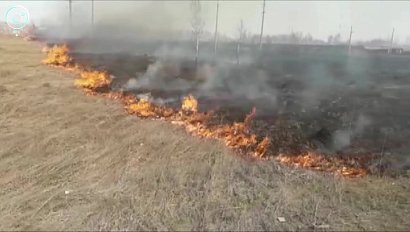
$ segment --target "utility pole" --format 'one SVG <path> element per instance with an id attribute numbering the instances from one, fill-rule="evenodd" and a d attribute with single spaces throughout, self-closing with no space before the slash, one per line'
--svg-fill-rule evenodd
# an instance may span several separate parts
<path id="1" fill-rule="evenodd" d="M 394 35 L 395 29 L 393 28 L 391 36 L 390 46 L 389 51 L 388 53 L 391 54 L 392 52 L 393 47 Z"/>
<path id="2" fill-rule="evenodd" d="M 266 0 L 263 0 L 263 7 L 262 16 L 261 29 L 259 41 L 259 49 L 263 48 L 262 47 L 263 30 L 264 28 L 264 20 L 265 12 Z"/>
<path id="3" fill-rule="evenodd" d="M 216 16 L 215 30 L 214 39 L 214 53 L 216 57 L 217 48 L 218 36 L 218 27 L 219 11 L 219 0 L 217 0 Z"/>
<path id="4" fill-rule="evenodd" d="M 94 0 L 91 0 L 91 24 L 93 28 L 94 25 Z"/>
<path id="5" fill-rule="evenodd" d="M 72 0 L 68 0 L 69 2 L 69 24 L 71 30 L 72 27 Z"/>
<path id="6" fill-rule="evenodd" d="M 239 38 L 238 39 L 236 52 L 237 60 L 237 64 L 241 63 L 240 62 L 240 53 L 241 43 L 246 34 L 246 31 L 244 25 L 243 20 L 241 19 L 238 30 L 239 34 Z"/>
<path id="7" fill-rule="evenodd" d="M 348 48 L 348 52 L 351 53 L 351 49 L 352 37 L 353 32 L 352 29 L 352 25 L 351 28 L 349 37 Z"/>
<path id="8" fill-rule="evenodd" d="M 191 4 L 192 16 L 192 21 L 191 21 L 193 36 L 194 34 L 195 44 L 195 64 L 196 68 L 198 64 L 199 53 L 199 49 L 200 37 L 202 33 L 204 25 L 203 18 L 202 20 L 201 13 L 201 5 L 200 0 L 192 0 Z"/>

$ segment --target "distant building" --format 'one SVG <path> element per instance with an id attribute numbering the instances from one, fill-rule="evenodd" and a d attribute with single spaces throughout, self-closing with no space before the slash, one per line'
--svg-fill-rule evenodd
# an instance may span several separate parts
<path id="1" fill-rule="evenodd" d="M 381 47 L 364 47 L 365 50 L 370 53 L 375 54 L 389 54 L 389 52 L 392 54 L 401 55 L 405 53 L 405 50 L 402 48 L 398 47 L 394 47 L 390 49 L 389 47 L 379 46 Z M 390 51 L 391 49 L 391 52 Z"/>

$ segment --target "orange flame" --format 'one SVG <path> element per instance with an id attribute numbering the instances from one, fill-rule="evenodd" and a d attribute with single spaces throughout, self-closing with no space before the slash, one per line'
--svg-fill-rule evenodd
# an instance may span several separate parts
<path id="1" fill-rule="evenodd" d="M 182 104 L 182 110 L 194 112 L 197 112 L 198 110 L 198 101 L 191 95 L 184 97 Z"/>
<path id="2" fill-rule="evenodd" d="M 276 158 L 279 162 L 293 166 L 305 168 L 319 171 L 323 171 L 336 173 L 340 174 L 344 176 L 357 177 L 364 176 L 368 174 L 368 170 L 363 167 L 354 167 L 357 165 L 352 165 L 348 159 L 343 159 L 339 157 L 333 156 L 335 157 L 327 157 L 321 154 L 310 152 L 306 154 L 296 155 L 280 155 Z"/>
<path id="3" fill-rule="evenodd" d="M 183 120 L 188 131 L 195 135 L 202 137 L 209 138 L 219 139 L 223 141 L 228 147 L 236 149 L 243 151 L 248 152 L 255 148 L 258 142 L 255 134 L 249 132 L 247 123 L 249 125 L 256 112 L 254 108 L 251 113 L 247 116 L 244 122 L 239 122 L 231 124 L 225 124 L 219 125 L 209 126 L 207 122 L 213 114 L 196 113 L 186 119 Z M 197 119 L 192 121 L 192 118 Z M 260 154 L 261 157 L 265 154 Z"/>
<path id="4" fill-rule="evenodd" d="M 99 88 L 107 88 L 109 87 L 111 83 L 111 79 L 108 73 L 99 71 L 80 71 L 80 78 L 75 80 L 74 84 L 75 86 L 83 88 L 92 90 L 96 90 Z"/>
<path id="5" fill-rule="evenodd" d="M 129 98 L 124 100 L 125 108 L 128 113 L 136 115 L 142 117 L 156 117 L 154 118 L 161 117 L 168 117 L 172 116 L 175 112 L 171 108 L 159 107 L 152 104 L 148 101 L 144 99 L 137 100 L 137 99 L 130 97 Z"/>
<path id="6" fill-rule="evenodd" d="M 111 79 L 108 73 L 103 71 L 89 71 L 85 69 L 85 68 L 78 64 L 74 64 L 69 54 L 69 47 L 65 44 L 61 45 L 55 45 L 50 48 L 43 48 L 43 51 L 47 53 L 47 57 L 43 61 L 44 64 L 55 66 L 63 67 L 71 71 L 75 71 L 80 73 L 80 77 L 74 81 L 74 85 L 78 87 L 86 89 L 86 93 L 92 95 L 96 94 L 94 92 L 100 89 L 104 88 L 108 89 L 111 84 Z"/>
<path id="7" fill-rule="evenodd" d="M 70 56 L 69 55 L 69 50 L 68 45 L 65 44 L 61 45 L 55 45 L 52 47 L 47 49 L 43 49 L 43 51 L 47 53 L 47 57 L 43 60 L 43 63 L 49 65 L 63 66 L 63 67 L 68 65 L 70 64 L 72 60 Z"/>
<path id="8" fill-rule="evenodd" d="M 247 127 L 249 127 L 253 119 L 255 118 L 256 114 L 256 109 L 257 108 L 253 107 L 251 112 L 250 113 L 246 115 L 244 122 L 244 126 Z"/>
<path id="9" fill-rule="evenodd" d="M 265 156 L 268 150 L 270 145 L 270 141 L 269 137 L 265 137 L 257 146 L 255 150 L 256 150 L 255 152 L 255 156 L 261 157 Z"/>

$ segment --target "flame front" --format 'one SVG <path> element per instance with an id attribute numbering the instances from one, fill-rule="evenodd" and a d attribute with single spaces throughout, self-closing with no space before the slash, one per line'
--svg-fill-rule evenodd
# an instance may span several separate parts
<path id="1" fill-rule="evenodd" d="M 190 94 L 183 99 L 180 111 L 167 107 L 157 106 L 144 99 L 138 99 L 134 96 L 126 95 L 121 92 L 113 92 L 109 91 L 112 80 L 107 72 L 101 71 L 89 71 L 80 65 L 73 63 L 72 59 L 69 55 L 69 49 L 67 45 L 56 46 L 58 45 L 43 50 L 47 53 L 47 58 L 42 62 L 48 65 L 63 67 L 68 70 L 80 73 L 80 78 L 75 80 L 74 85 L 83 89 L 88 95 L 99 95 L 118 100 L 122 102 L 126 111 L 130 114 L 146 118 L 160 118 L 184 126 L 189 133 L 204 138 L 208 138 L 221 140 L 229 147 L 250 155 L 254 157 L 266 157 L 272 144 L 270 137 L 259 138 L 256 134 L 251 132 L 250 128 L 253 120 L 256 114 L 256 108 L 253 108 L 251 112 L 246 116 L 243 122 L 237 122 L 230 124 L 220 124 L 210 123 L 215 116 L 213 112 L 199 112 L 197 99 Z M 365 167 L 365 160 L 353 160 L 337 156 L 333 157 L 325 156 L 321 154 L 310 152 L 305 154 L 291 155 L 280 155 L 276 157 L 276 160 L 283 164 L 310 169 L 335 173 L 345 176 L 355 177 L 367 175 L 368 171 Z"/>
<path id="2" fill-rule="evenodd" d="M 81 69 L 80 74 L 80 78 L 75 80 L 74 84 L 75 86 L 95 91 L 99 88 L 107 88 L 109 87 L 111 83 L 111 79 L 108 73 L 99 71 L 82 71 Z"/>
<path id="3" fill-rule="evenodd" d="M 346 176 L 358 177 L 368 175 L 368 170 L 364 167 L 363 162 L 357 162 L 358 165 L 352 164 L 353 160 L 345 159 L 339 157 L 333 156 L 327 156 L 313 152 L 309 152 L 305 154 L 295 155 L 280 155 L 276 157 L 279 162 L 293 166 L 320 171 L 323 171 L 337 173 Z"/>
<path id="4" fill-rule="evenodd" d="M 198 112 L 198 101 L 191 95 L 184 97 L 182 104 L 182 110 L 194 112 Z"/>
<path id="5" fill-rule="evenodd" d="M 170 117 L 174 114 L 174 110 L 170 108 L 163 107 L 159 107 L 154 105 L 148 101 L 144 99 L 137 100 L 136 98 L 128 97 L 123 102 L 125 106 L 124 105 L 125 108 L 128 113 L 136 115 L 142 117 L 161 118 Z"/>
<path id="6" fill-rule="evenodd" d="M 246 119 L 242 122 L 236 122 L 232 124 L 223 124 L 211 125 L 207 122 L 213 117 L 213 113 L 201 113 L 199 112 L 188 115 L 184 115 L 184 110 L 179 114 L 183 115 L 179 120 L 183 122 L 188 132 L 201 137 L 205 138 L 209 138 L 218 139 L 224 141 L 225 145 L 231 148 L 235 149 L 251 154 L 258 154 L 258 156 L 264 156 L 265 152 L 260 154 L 260 152 L 265 150 L 261 150 L 258 152 L 251 152 L 258 146 L 258 142 L 256 134 L 249 132 L 249 125 L 256 112 L 256 109 L 253 109 L 251 113 L 247 115 Z"/>
<path id="7" fill-rule="evenodd" d="M 265 137 L 258 145 L 255 150 L 255 156 L 262 157 L 266 154 L 268 150 L 270 145 L 270 141 L 269 137 Z"/>
<path id="8" fill-rule="evenodd" d="M 61 66 L 65 67 L 71 63 L 72 61 L 71 57 L 69 55 L 69 50 L 68 45 L 65 44 L 61 45 L 54 45 L 53 47 L 44 49 L 42 50 L 47 53 L 47 57 L 43 60 L 43 63 L 49 65 Z"/>

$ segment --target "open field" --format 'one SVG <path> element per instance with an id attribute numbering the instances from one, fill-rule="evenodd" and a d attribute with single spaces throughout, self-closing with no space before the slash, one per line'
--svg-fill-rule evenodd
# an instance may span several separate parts
<path id="1" fill-rule="evenodd" d="M 120 105 L 108 99 L 85 96 L 82 91 L 73 87 L 73 75 L 62 70 L 47 67 L 41 64 L 42 54 L 38 45 L 10 38 L 0 38 L 0 230 L 7 230 L 188 230 L 289 230 L 302 229 L 351 230 L 407 230 L 410 226 L 410 178 L 405 176 L 394 178 L 373 176 L 355 179 L 346 179 L 327 174 L 287 168 L 279 165 L 273 161 L 248 161 L 238 157 L 220 143 L 189 136 L 182 128 L 161 121 L 143 120 L 126 114 Z M 284 217 L 287 222 L 278 222 L 277 217 Z"/>

